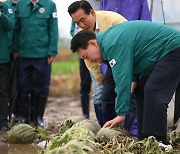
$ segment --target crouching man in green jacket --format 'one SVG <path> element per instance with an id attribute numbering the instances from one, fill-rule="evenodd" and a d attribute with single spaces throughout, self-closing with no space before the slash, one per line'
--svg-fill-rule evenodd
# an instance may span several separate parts
<path id="1" fill-rule="evenodd" d="M 116 86 L 115 90 L 117 95 L 115 108 L 118 116 L 111 120 L 105 123 L 104 127 L 112 127 L 117 124 L 123 125 L 122 124 L 129 109 L 131 82 L 134 81 L 138 82 L 138 79 L 144 76 L 149 76 L 145 84 L 144 91 L 144 101 L 137 105 L 138 117 L 142 117 L 137 119 L 139 122 L 138 138 L 141 139 L 152 135 L 165 144 L 168 144 L 167 139 L 167 107 L 180 81 L 180 31 L 174 29 L 164 25 L 143 21 L 130 21 L 112 27 L 105 31 L 96 35 L 92 32 L 88 31 L 83 31 L 74 36 L 71 42 L 71 48 L 73 52 L 77 52 L 81 59 L 85 59 L 91 62 L 97 62 L 101 63 L 105 60 L 108 61 L 111 67 Z"/>
<path id="2" fill-rule="evenodd" d="M 10 62 L 10 55 L 8 37 L 8 32 L 12 30 L 14 27 L 14 17 L 13 12 L 8 6 L 8 5 L 1 0 L 0 3 L 0 131 L 7 131 L 8 129 L 8 119 L 7 121 L 8 113 L 8 104 L 9 100 L 8 89 L 9 68 Z"/>

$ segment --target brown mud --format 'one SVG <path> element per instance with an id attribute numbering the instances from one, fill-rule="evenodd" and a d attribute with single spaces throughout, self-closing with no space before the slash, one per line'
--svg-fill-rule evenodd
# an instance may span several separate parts
<path id="1" fill-rule="evenodd" d="M 48 100 L 48 104 L 47 104 L 45 113 L 44 117 L 48 132 L 53 133 L 55 133 L 58 129 L 58 127 L 63 120 L 72 116 L 82 116 L 81 104 L 80 103 L 79 97 L 64 97 L 60 98 L 49 98 Z M 38 154 L 38 152 L 40 149 L 36 146 L 35 145 L 37 144 L 9 144 L 7 141 L 7 133 L 0 132 L 0 154 Z M 90 105 L 90 119 L 95 120 L 96 120 L 95 114 L 94 111 L 93 103 L 91 100 Z"/>

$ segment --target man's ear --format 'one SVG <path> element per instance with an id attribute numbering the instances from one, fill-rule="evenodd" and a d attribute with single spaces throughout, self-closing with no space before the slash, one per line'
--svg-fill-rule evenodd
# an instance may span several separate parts
<path id="1" fill-rule="evenodd" d="M 98 47 L 98 45 L 97 40 L 93 39 L 94 40 L 89 40 L 88 43 L 90 45 L 94 45 L 92 46 Z"/>
<path id="2" fill-rule="evenodd" d="M 90 13 L 94 16 L 95 16 L 95 12 L 92 8 L 90 11 Z"/>

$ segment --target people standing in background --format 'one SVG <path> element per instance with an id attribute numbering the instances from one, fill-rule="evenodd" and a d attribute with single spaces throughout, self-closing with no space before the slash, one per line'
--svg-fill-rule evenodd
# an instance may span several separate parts
<path id="1" fill-rule="evenodd" d="M 120 23 L 128 20 L 125 19 L 125 18 L 118 14 L 113 12 L 105 11 L 94 11 L 91 5 L 86 1 L 82 0 L 83 1 L 77 1 L 73 3 L 68 7 L 68 11 L 70 15 L 73 19 L 74 21 L 77 25 L 78 26 L 83 29 L 88 29 L 96 32 L 97 33 L 102 31 L 118 23 Z M 100 125 L 102 126 L 103 124 L 103 120 L 101 108 L 101 97 L 103 85 L 101 85 L 102 83 L 103 82 L 99 80 L 103 80 L 104 77 L 101 71 L 101 68 L 99 64 L 95 63 L 93 65 L 87 61 L 85 61 L 86 65 L 94 77 L 92 77 L 93 81 L 95 81 L 93 85 L 94 85 L 94 106 L 96 114 L 97 119 Z M 90 84 L 90 82 L 89 82 L 84 85 L 86 86 Z M 81 59 L 81 60 L 84 64 L 84 60 Z M 85 71 L 80 72 L 85 74 Z M 81 91 L 82 94 L 85 91 Z M 101 84 L 97 83 L 100 82 Z M 105 21 L 106 19 L 106 23 Z"/>
<path id="2" fill-rule="evenodd" d="M 30 98 L 32 87 L 34 88 L 35 110 L 34 118 L 34 122 L 35 126 L 39 126 L 44 127 L 43 121 L 43 117 L 48 97 L 49 91 L 50 80 L 51 70 L 51 64 L 53 60 L 57 53 L 58 43 L 58 27 L 56 5 L 52 0 L 24 0 L 18 2 L 17 7 L 17 16 L 15 30 L 13 40 L 14 48 L 13 46 L 14 52 L 18 53 L 18 71 L 20 91 L 21 105 L 22 115 L 21 122 L 25 123 L 29 123 L 29 112 Z"/>
<path id="3" fill-rule="evenodd" d="M 144 20 L 151 21 L 151 17 L 147 1 L 148 0 L 101 0 L 101 10 L 113 11 L 118 13 L 125 17 L 128 21 L 131 20 Z M 116 94 L 114 90 L 115 88 L 115 83 L 112 75 L 112 71 L 110 65 L 107 70 L 106 78 L 105 78 L 103 91 L 101 99 L 102 99 L 102 111 L 104 119 L 104 123 L 116 117 L 115 108 L 114 110 L 115 104 L 115 102 Z M 137 130 L 136 111 L 136 98 L 133 92 L 135 87 L 136 87 L 136 83 L 132 83 L 130 105 L 131 105 L 129 113 L 126 116 L 125 123 L 124 121 L 124 126 L 133 136 L 137 136 Z"/>
<path id="4" fill-rule="evenodd" d="M 13 30 L 14 26 L 14 14 L 11 8 L 10 9 L 7 3 L 6 3 L 2 0 L 0 0 L 0 131 L 7 131 L 8 129 L 8 115 L 9 111 L 8 107 L 9 99 L 9 88 L 8 90 L 9 76 L 10 58 L 9 42 L 8 37 L 8 32 Z"/>

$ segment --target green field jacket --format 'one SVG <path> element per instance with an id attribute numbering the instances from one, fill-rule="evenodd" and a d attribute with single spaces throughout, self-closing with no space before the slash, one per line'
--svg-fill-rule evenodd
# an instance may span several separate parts
<path id="1" fill-rule="evenodd" d="M 110 28 L 107 31 L 97 34 L 97 38 L 100 48 L 103 59 L 108 61 L 111 67 L 116 86 L 115 90 L 117 94 L 116 103 L 116 111 L 118 115 L 125 115 L 129 112 L 131 82 L 133 81 L 133 77 L 137 77 L 137 80 L 141 76 L 149 76 L 154 68 L 155 64 L 169 52 L 179 47 L 180 47 L 180 31 L 167 26 L 161 24 L 153 23 L 146 21 L 128 21 Z"/>
<path id="2" fill-rule="evenodd" d="M 9 47 L 8 32 L 12 30 L 13 30 L 14 26 L 14 15 L 12 9 L 10 9 L 6 3 L 2 2 L 0 2 L 0 10 L 1 14 L 0 19 L 0 63 L 5 63 L 10 61 L 10 56 L 9 51 L 10 53 Z"/>
<path id="3" fill-rule="evenodd" d="M 57 12 L 55 3 L 51 0 L 39 0 L 37 4 L 33 7 L 31 6 L 33 6 L 30 0 L 23 0 L 18 2 L 17 7 L 17 16 L 15 28 L 15 37 L 13 37 L 14 52 L 18 52 L 20 57 L 33 58 L 41 58 L 49 56 L 56 56 L 57 52 L 58 44 L 58 27 Z"/>

